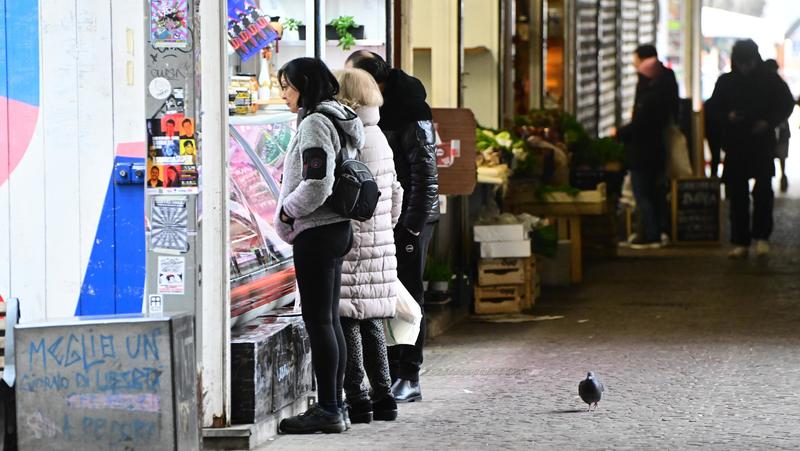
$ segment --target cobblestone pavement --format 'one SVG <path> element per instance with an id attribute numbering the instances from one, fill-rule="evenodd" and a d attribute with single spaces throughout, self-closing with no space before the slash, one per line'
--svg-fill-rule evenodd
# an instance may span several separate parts
<path id="1" fill-rule="evenodd" d="M 689 449 L 747 450 L 756 449 L 800 449 L 800 247 L 800 200 L 779 199 L 776 206 L 778 217 L 772 255 L 768 259 L 726 260 L 725 247 L 701 249 L 674 248 L 640 253 L 625 250 L 619 258 L 587 265 L 584 284 L 569 289 L 547 289 L 536 310 L 536 315 L 564 315 L 563 319 L 516 324 L 493 324 L 469 321 L 429 344 L 422 381 L 424 402 L 402 405 L 398 422 L 356 426 L 340 435 L 281 436 L 263 449 L 311 450 L 316 449 L 370 450 L 385 449 Z M 598 410 L 588 414 L 577 395 L 577 382 L 593 369 L 607 386 Z"/>

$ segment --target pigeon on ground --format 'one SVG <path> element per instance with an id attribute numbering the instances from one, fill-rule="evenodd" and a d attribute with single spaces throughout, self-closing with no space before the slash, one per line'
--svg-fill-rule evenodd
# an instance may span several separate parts
<path id="1" fill-rule="evenodd" d="M 601 399 L 604 388 L 601 382 L 596 377 L 593 372 L 588 372 L 586 379 L 579 383 L 578 391 L 581 399 L 589 405 L 589 409 L 587 411 L 591 410 L 593 405 L 597 409 L 597 404 Z"/>

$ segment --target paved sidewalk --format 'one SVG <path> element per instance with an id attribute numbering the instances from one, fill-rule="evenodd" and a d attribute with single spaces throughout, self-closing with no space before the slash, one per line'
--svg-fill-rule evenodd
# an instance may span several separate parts
<path id="1" fill-rule="evenodd" d="M 725 258 L 726 248 L 688 249 L 677 248 L 639 253 L 626 250 L 620 258 L 586 267 L 585 283 L 578 287 L 547 291 L 537 307 L 536 315 L 564 315 L 563 319 L 517 324 L 465 323 L 429 345 L 422 379 L 424 402 L 402 405 L 398 422 L 356 426 L 340 435 L 282 436 L 261 449 L 313 450 L 454 449 L 716 449 L 721 450 L 800 449 L 800 200 L 779 199 L 776 206 L 778 217 L 772 255 L 764 260 L 731 261 Z M 588 370 L 594 370 L 608 387 L 597 412 L 587 413 L 577 394 L 577 385 Z"/>

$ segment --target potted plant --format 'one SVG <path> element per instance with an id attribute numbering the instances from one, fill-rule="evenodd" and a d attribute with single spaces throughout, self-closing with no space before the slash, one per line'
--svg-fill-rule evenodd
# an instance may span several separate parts
<path id="1" fill-rule="evenodd" d="M 445 292 L 448 290 L 450 281 L 453 276 L 449 264 L 430 259 L 426 264 L 423 280 L 430 282 L 428 286 L 431 291 L 438 292 Z"/>
<path id="2" fill-rule="evenodd" d="M 353 16 L 339 16 L 331 21 L 326 27 L 326 39 L 331 40 L 338 39 L 338 46 L 344 50 L 348 50 L 355 45 L 355 39 L 364 39 L 364 26 L 356 23 Z"/>
<path id="3" fill-rule="evenodd" d="M 287 18 L 282 24 L 285 31 L 297 31 L 298 33 L 299 40 L 306 40 L 306 27 L 302 21 L 291 18 Z"/>

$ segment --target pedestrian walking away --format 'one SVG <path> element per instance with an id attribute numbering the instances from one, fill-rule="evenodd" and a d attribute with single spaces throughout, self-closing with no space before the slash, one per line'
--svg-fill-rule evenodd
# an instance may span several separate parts
<path id="1" fill-rule="evenodd" d="M 667 231 L 665 162 L 667 157 L 664 135 L 666 128 L 677 120 L 679 100 L 678 95 L 678 87 L 674 72 L 659 61 L 656 49 L 653 45 L 641 45 L 634 52 L 634 65 L 639 73 L 631 122 L 620 129 L 619 137 L 625 144 L 631 176 L 632 188 L 641 220 L 640 232 L 631 244 L 632 249 L 644 249 L 659 248 L 661 244 L 661 234 Z"/>
<path id="2" fill-rule="evenodd" d="M 403 191 L 396 174 L 392 150 L 378 125 L 383 99 L 377 84 L 370 74 L 360 69 L 347 69 L 337 74 L 340 90 L 337 100 L 354 109 L 364 124 L 365 144 L 358 157 L 372 171 L 380 191 L 379 202 L 372 218 L 363 222 L 353 221 L 353 247 L 344 260 L 342 271 L 342 284 L 339 310 L 347 348 L 347 360 L 344 385 L 350 420 L 354 423 L 368 423 L 373 420 L 394 420 L 397 416 L 397 405 L 391 391 L 391 381 L 382 319 L 395 317 L 397 270 L 397 263 L 393 229 L 399 220 L 402 204 Z M 364 382 L 365 372 L 368 377 L 369 390 Z"/>
<path id="3" fill-rule="evenodd" d="M 721 125 L 721 145 L 725 155 L 723 178 L 727 197 L 730 201 L 730 237 L 733 247 L 728 256 L 732 258 L 743 258 L 748 255 L 751 242 L 755 241 L 757 254 L 763 256 L 769 252 L 769 241 L 773 228 L 773 215 L 774 195 L 771 178 L 775 175 L 774 154 L 777 143 L 775 129 L 788 119 L 794 107 L 794 99 L 787 85 L 776 72 L 762 61 L 757 45 L 751 40 L 742 40 L 735 43 L 732 50 L 732 72 L 721 75 L 717 81 L 712 95 L 708 102 L 710 115 Z M 749 179 L 756 179 L 752 193 L 753 207 L 751 221 Z"/>
<path id="4" fill-rule="evenodd" d="M 434 224 L 439 219 L 438 186 L 434 132 L 430 107 L 426 103 L 426 93 L 422 82 L 399 69 L 390 67 L 380 55 L 367 51 L 356 51 L 347 58 L 346 66 L 364 69 L 374 78 L 382 92 L 384 102 L 380 109 L 380 119 L 378 125 L 384 133 L 392 150 L 397 175 L 404 191 L 401 212 L 398 223 L 394 230 L 398 267 L 398 278 L 419 304 L 423 303 L 423 289 L 422 278 L 429 244 L 432 237 Z M 415 345 L 398 345 L 389 348 L 390 371 L 393 379 L 392 392 L 398 402 L 420 401 L 422 396 L 419 381 L 419 373 L 422 362 L 425 337 L 425 321 L 423 317 L 420 332 Z"/>
<path id="5" fill-rule="evenodd" d="M 312 362 L 317 383 L 318 402 L 305 413 L 282 420 L 279 427 L 282 433 L 343 432 L 346 428 L 342 390 L 346 360 L 346 346 L 339 316 L 339 301 L 342 259 L 349 251 L 352 243 L 350 220 L 334 212 L 326 203 L 333 189 L 336 155 L 344 145 L 340 142 L 339 131 L 358 149 L 364 146 L 364 132 L 362 122 L 353 111 L 333 99 L 340 89 L 337 80 L 321 60 L 310 58 L 298 58 L 287 63 L 278 73 L 284 99 L 292 112 L 297 113 L 300 121 L 297 133 L 290 143 L 285 157 L 281 190 L 276 209 L 275 226 L 278 235 L 293 246 L 295 267 L 303 319 L 310 339 Z"/>
<path id="6" fill-rule="evenodd" d="M 778 160 L 781 171 L 780 184 L 780 190 L 783 194 L 788 191 L 788 179 L 786 171 L 786 160 L 788 156 L 791 133 L 788 119 L 784 121 L 775 129 L 776 139 L 777 140 L 774 152 L 774 157 Z M 771 70 L 780 75 L 780 67 L 775 59 L 767 59 L 765 63 L 767 70 Z"/>

